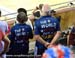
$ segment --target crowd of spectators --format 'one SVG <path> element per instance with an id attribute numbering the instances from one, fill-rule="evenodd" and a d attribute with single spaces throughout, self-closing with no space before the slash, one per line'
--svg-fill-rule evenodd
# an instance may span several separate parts
<path id="1" fill-rule="evenodd" d="M 46 4 L 40 4 L 38 8 L 37 6 L 33 11 L 32 13 L 28 18 L 27 14 L 27 10 L 23 8 L 19 8 L 17 11 L 18 15 L 16 16 L 17 18 L 16 17 L 16 22 L 14 26 L 10 28 L 7 23 L 8 22 L 2 21 L 0 21 L 0 47 L 2 45 L 1 44 L 5 46 L 0 48 L 4 49 L 3 50 L 2 53 L 0 50 L 0 57 L 1 57 L 7 52 L 8 55 L 28 55 L 29 49 L 29 39 L 35 39 L 36 43 L 35 41 L 35 46 L 34 51 L 35 49 L 34 54 L 34 56 L 36 56 L 35 58 L 38 56 L 35 55 L 44 55 L 39 57 L 40 58 L 50 58 L 48 57 L 53 58 L 51 57 L 55 58 L 70 57 L 71 53 L 72 54 L 69 50 L 71 50 L 66 46 L 68 45 L 73 45 L 74 47 L 75 43 L 75 37 L 74 39 L 75 33 L 74 34 L 75 30 L 75 26 L 72 26 L 74 27 L 70 29 L 70 33 L 69 30 L 67 33 L 63 32 L 61 32 L 60 24 L 61 22 L 61 16 L 57 16 L 57 14 L 55 10 L 51 10 L 50 5 Z M 62 47 L 60 51 L 60 48 L 57 49 L 56 48 L 57 52 L 53 52 L 54 50 L 50 50 L 53 48 L 54 49 L 54 47 L 58 47 L 60 46 Z M 1 10 L 0 12 L 0 18 L 1 16 Z M 57 55 L 53 55 L 55 54 L 57 53 Z M 29 57 L 24 57 L 27 58 Z M 9 48 L 9 50 L 7 49 Z M 66 48 L 66 52 L 65 50 Z M 69 43 L 70 41 L 70 44 Z M 8 50 L 8 53 L 7 51 Z"/>

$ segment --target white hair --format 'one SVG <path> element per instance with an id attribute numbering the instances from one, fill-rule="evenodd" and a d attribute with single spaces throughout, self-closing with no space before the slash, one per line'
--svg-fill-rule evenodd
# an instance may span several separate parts
<path id="1" fill-rule="evenodd" d="M 51 14 L 51 10 L 50 5 L 46 4 L 44 4 L 42 8 L 42 15 L 50 15 Z"/>

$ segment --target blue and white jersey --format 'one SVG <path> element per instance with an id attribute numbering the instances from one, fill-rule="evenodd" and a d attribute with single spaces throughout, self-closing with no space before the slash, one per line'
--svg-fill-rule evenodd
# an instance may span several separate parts
<path id="1" fill-rule="evenodd" d="M 17 24 L 11 28 L 11 33 L 9 37 L 12 42 L 12 46 L 14 47 L 15 46 L 23 46 L 21 45 L 26 46 L 28 47 L 29 42 L 29 38 L 32 38 L 33 37 L 32 30 L 30 26 L 26 24 Z"/>
<path id="2" fill-rule="evenodd" d="M 52 40 L 51 37 L 53 38 L 56 32 L 59 31 L 60 31 L 60 25 L 57 19 L 53 17 L 49 16 L 42 16 L 40 19 L 35 21 L 34 28 L 34 35 L 39 35 L 45 40 L 49 42 Z M 36 41 L 36 45 L 40 48 L 43 48 L 43 45 L 41 43 L 37 42 Z"/>

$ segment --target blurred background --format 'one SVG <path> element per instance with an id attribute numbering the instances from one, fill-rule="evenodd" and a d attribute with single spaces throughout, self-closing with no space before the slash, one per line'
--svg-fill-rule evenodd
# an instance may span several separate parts
<path id="1" fill-rule="evenodd" d="M 51 9 L 57 8 L 64 5 L 68 5 L 64 3 L 65 2 L 71 1 L 73 0 L 0 0 L 0 8 L 2 11 L 2 15 L 4 15 L 10 13 L 15 13 L 16 12 L 18 8 L 24 8 L 28 10 L 33 9 L 40 4 L 44 4 L 49 3 L 47 4 L 53 5 L 61 3 L 63 3 L 65 4 L 63 4 L 59 5 L 50 7 L 53 8 Z"/>

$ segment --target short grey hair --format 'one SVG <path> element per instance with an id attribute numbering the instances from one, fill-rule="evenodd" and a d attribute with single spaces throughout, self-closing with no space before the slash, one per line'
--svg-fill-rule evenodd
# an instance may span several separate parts
<path id="1" fill-rule="evenodd" d="M 42 8 L 42 11 L 43 15 L 50 15 L 51 14 L 51 10 L 50 5 L 46 4 L 44 4 Z"/>

